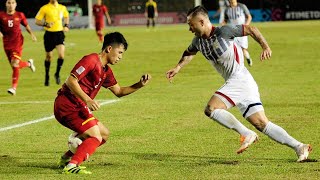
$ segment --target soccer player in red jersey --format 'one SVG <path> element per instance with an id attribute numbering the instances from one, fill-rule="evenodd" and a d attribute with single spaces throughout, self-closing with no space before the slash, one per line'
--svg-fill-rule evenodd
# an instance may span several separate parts
<path id="1" fill-rule="evenodd" d="M 111 68 L 108 64 L 115 65 L 122 59 L 123 54 L 127 48 L 128 44 L 122 34 L 118 32 L 112 32 L 104 36 L 104 40 L 101 52 L 89 54 L 85 56 L 75 65 L 66 81 L 58 92 L 54 105 L 54 114 L 59 123 L 68 128 L 78 133 L 83 142 L 78 147 L 74 155 L 71 151 L 67 151 L 61 158 L 59 163 L 59 167 L 64 167 L 63 173 L 68 174 L 91 174 L 91 172 L 86 170 L 79 165 L 95 152 L 96 148 L 105 143 L 109 136 L 109 131 L 99 120 L 95 118 L 91 111 L 97 111 L 100 107 L 99 103 L 94 99 L 102 86 L 110 90 L 115 96 L 120 97 L 125 96 L 132 93 L 146 85 L 152 77 L 148 74 L 144 74 L 137 83 L 130 86 L 124 87 L 120 86 L 115 78 Z"/>
<path id="2" fill-rule="evenodd" d="M 19 12 L 15 10 L 17 5 L 16 0 L 6 0 L 6 12 L 0 12 L 0 31 L 1 31 L 0 35 L 3 39 L 3 45 L 5 52 L 13 70 L 12 79 L 12 87 L 8 89 L 8 93 L 15 96 L 19 78 L 21 68 L 29 67 L 35 73 L 35 67 L 32 59 L 29 59 L 28 62 L 21 60 L 24 39 L 21 31 L 20 24 L 24 26 L 29 34 L 30 34 L 33 41 L 37 40 L 36 36 L 33 33 L 31 29 L 23 12 Z"/>
<path id="3" fill-rule="evenodd" d="M 99 42 L 103 42 L 103 30 L 105 25 L 104 22 L 104 16 L 106 16 L 108 24 L 111 24 L 111 21 L 110 16 L 108 12 L 108 8 L 104 5 L 102 4 L 102 0 L 97 0 L 97 3 L 93 5 L 93 13 L 95 24 L 96 33 L 99 39 Z"/>

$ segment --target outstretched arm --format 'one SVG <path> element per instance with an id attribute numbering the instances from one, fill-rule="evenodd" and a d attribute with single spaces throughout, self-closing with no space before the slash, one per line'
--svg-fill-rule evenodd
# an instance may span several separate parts
<path id="1" fill-rule="evenodd" d="M 26 27 L 27 32 L 30 34 L 33 41 L 37 41 L 37 39 L 35 35 L 34 35 L 30 26 L 28 24 Z"/>
<path id="2" fill-rule="evenodd" d="M 253 27 L 255 26 L 244 25 L 244 35 L 250 35 L 255 41 L 259 43 L 263 50 L 260 56 L 260 60 L 264 60 L 272 58 L 271 57 L 272 52 L 266 40 L 263 36 L 258 29 L 259 28 Z"/>
<path id="3" fill-rule="evenodd" d="M 110 16 L 107 10 L 105 13 L 105 15 L 107 19 L 108 24 L 111 25 L 112 21 L 111 23 L 111 20 Z"/>
<path id="4" fill-rule="evenodd" d="M 180 70 L 180 69 L 191 61 L 196 53 L 188 52 L 190 51 L 185 50 L 181 58 L 176 66 L 168 71 L 167 72 L 166 74 L 167 80 L 168 78 L 171 83 L 174 77 Z"/>
<path id="5" fill-rule="evenodd" d="M 115 85 L 111 87 L 109 87 L 109 90 L 118 97 L 120 97 L 128 95 L 136 91 L 146 85 L 151 79 L 151 75 L 149 74 L 145 74 L 141 76 L 140 80 L 136 83 L 130 86 L 126 87 L 122 87 L 118 84 Z"/>

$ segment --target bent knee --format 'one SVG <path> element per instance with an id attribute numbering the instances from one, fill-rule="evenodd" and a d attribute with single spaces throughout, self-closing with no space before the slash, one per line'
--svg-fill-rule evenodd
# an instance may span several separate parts
<path id="1" fill-rule="evenodd" d="M 102 140 L 103 138 L 106 142 L 107 140 L 108 139 L 110 135 L 110 131 L 106 128 L 102 130 L 101 132 Z"/>
<path id="2" fill-rule="evenodd" d="M 12 62 L 10 63 L 12 68 L 19 67 L 19 60 L 13 59 L 15 60 L 10 61 Z"/>
<path id="3" fill-rule="evenodd" d="M 46 55 L 46 60 L 51 62 L 52 58 L 52 55 Z"/>
<path id="4" fill-rule="evenodd" d="M 258 130 L 261 132 L 264 130 L 268 122 L 268 119 L 260 118 L 257 118 L 249 120 L 252 125 Z"/>

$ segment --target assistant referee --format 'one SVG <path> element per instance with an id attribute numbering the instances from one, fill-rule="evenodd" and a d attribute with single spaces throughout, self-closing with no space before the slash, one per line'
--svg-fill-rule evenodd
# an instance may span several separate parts
<path id="1" fill-rule="evenodd" d="M 65 47 L 64 43 L 65 37 L 64 32 L 67 32 L 69 29 L 69 14 L 67 10 L 66 6 L 59 4 L 57 0 L 50 0 L 49 3 L 41 7 L 35 18 L 36 20 L 36 25 L 43 26 L 45 31 L 44 36 L 44 45 L 46 53 L 45 61 L 44 66 L 45 64 L 45 81 L 44 85 L 49 87 L 49 74 L 50 66 L 53 55 L 53 50 L 56 48 L 58 52 L 57 68 L 56 69 L 55 76 L 56 84 L 60 84 L 60 70 L 64 61 Z"/>

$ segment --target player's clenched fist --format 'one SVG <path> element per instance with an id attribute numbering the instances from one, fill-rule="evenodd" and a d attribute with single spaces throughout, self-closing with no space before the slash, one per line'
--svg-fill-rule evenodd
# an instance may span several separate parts
<path id="1" fill-rule="evenodd" d="M 145 74 L 141 76 L 140 80 L 141 86 L 145 86 L 151 79 L 151 75 L 149 74 Z"/>

